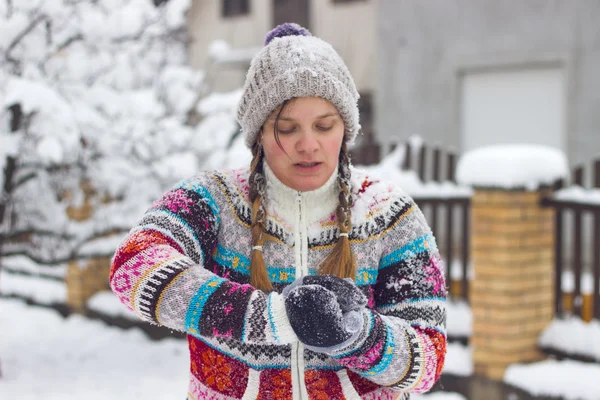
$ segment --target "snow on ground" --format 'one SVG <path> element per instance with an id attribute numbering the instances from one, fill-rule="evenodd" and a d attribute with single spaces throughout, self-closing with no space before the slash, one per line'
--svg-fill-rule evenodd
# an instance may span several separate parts
<path id="1" fill-rule="evenodd" d="M 129 310 L 111 291 L 101 291 L 92 296 L 87 302 L 87 307 L 92 310 L 113 317 L 122 317 L 133 320 L 139 320 L 139 317 L 134 312 Z"/>
<path id="2" fill-rule="evenodd" d="M 468 304 L 464 301 L 457 301 L 449 300 L 447 303 L 447 331 L 449 336 L 456 337 L 470 337 L 472 332 L 472 313 Z"/>
<path id="3" fill-rule="evenodd" d="M 511 365 L 507 370 L 504 377 L 505 382 L 523 389 L 532 394 L 559 397 L 569 400 L 600 400 L 600 365 L 569 361 L 548 360 L 528 365 Z"/>
<path id="4" fill-rule="evenodd" d="M 600 400 L 600 365 L 573 361 L 562 361 L 549 360 L 530 364 L 516 364 L 509 367 L 505 373 L 504 382 L 520 388 L 534 395 L 543 395 L 568 399 L 591 400 Z M 454 343 L 449 343 L 446 358 L 446 363 L 443 373 L 461 376 L 469 376 L 473 374 L 472 348 Z M 563 342 L 565 337 L 571 337 L 571 331 L 564 331 L 562 334 Z M 600 336 L 594 332 L 596 342 Z"/>
<path id="5" fill-rule="evenodd" d="M 65 319 L 52 310 L 28 306 L 18 300 L 0 298 L 0 352 L 4 377 L 0 381 L 0 391 L 2 399 L 36 400 L 42 398 L 46 400 L 106 400 L 152 399 L 157 400 L 184 399 L 186 394 L 189 362 L 186 341 L 178 339 L 150 340 L 138 329 L 122 330 L 75 314 Z M 413 397 L 417 400 L 464 400 L 462 396 L 452 393 L 436 393 Z"/>
<path id="6" fill-rule="evenodd" d="M 443 373 L 445 373 L 460 376 L 469 376 L 473 374 L 472 348 L 456 343 L 448 343 L 446 358 Z"/>
<path id="7" fill-rule="evenodd" d="M 456 393 L 435 392 L 430 394 L 420 395 L 411 395 L 410 399 L 413 400 L 466 400 L 466 398 L 460 394 Z"/>
<path id="8" fill-rule="evenodd" d="M 507 189 L 523 187 L 533 190 L 537 189 L 540 184 L 551 184 L 558 179 L 567 177 L 569 173 L 568 164 L 565 154 L 561 151 L 551 147 L 540 145 L 514 144 L 481 147 L 463 154 L 458 162 L 456 175 L 459 183 L 465 185 L 502 188 Z"/>
<path id="9" fill-rule="evenodd" d="M 550 325 L 543 331 L 538 341 L 539 345 L 543 347 L 547 347 L 562 351 L 569 354 L 577 355 L 581 355 L 592 358 L 600 362 L 600 321 L 594 320 L 589 323 L 585 322 L 579 318 L 572 317 L 564 319 L 554 319 Z M 600 374 L 597 378 L 600 379 Z"/>
<path id="10" fill-rule="evenodd" d="M 36 399 L 55 400 L 86 399 L 90 400 L 123 399 L 183 399 L 186 395 L 189 362 L 186 341 L 171 338 L 152 343 L 140 329 L 123 330 L 108 326 L 99 321 L 92 321 L 78 315 L 73 315 L 65 319 L 52 310 L 26 306 L 22 301 L 0 299 L 0 353 L 3 377 L 0 381 L 1 398 L 9 400 L 32 400 Z"/>
<path id="11" fill-rule="evenodd" d="M 24 275 L 9 273 L 0 268 L 0 284 L 1 282 L 0 294 L 8 296 L 13 295 L 28 298 L 42 304 L 62 303 L 66 302 L 67 291 L 65 282 Z"/>

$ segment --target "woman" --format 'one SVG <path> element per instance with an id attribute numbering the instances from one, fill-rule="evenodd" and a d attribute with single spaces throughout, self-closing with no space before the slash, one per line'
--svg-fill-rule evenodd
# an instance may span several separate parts
<path id="1" fill-rule="evenodd" d="M 238 108 L 238 120 L 254 158 L 249 169 L 205 172 L 175 186 L 148 210 L 115 254 L 109 280 L 116 295 L 142 319 L 187 333 L 191 363 L 189 399 L 394 399 L 429 390 L 441 374 L 446 348 L 445 321 L 445 284 L 436 243 L 423 216 L 411 198 L 392 185 L 372 179 L 351 167 L 347 148 L 359 131 L 356 87 L 345 64 L 331 46 L 295 24 L 283 24 L 268 34 L 265 46 L 252 61 Z"/>

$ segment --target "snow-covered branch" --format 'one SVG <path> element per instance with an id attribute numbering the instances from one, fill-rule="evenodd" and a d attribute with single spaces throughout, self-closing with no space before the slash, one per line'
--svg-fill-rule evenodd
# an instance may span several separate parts
<path id="1" fill-rule="evenodd" d="M 80 33 L 77 33 L 72 36 L 68 38 L 61 43 L 57 45 L 55 49 L 44 58 L 48 59 L 55 56 L 59 53 L 63 51 L 72 44 L 78 41 L 80 41 L 84 40 L 84 36 Z"/>
<path id="2" fill-rule="evenodd" d="M 14 188 L 17 188 L 25 184 L 31 180 L 36 178 L 38 173 L 32 172 L 29 173 L 24 175 L 17 180 L 16 181 L 14 184 Z"/>
<path id="3" fill-rule="evenodd" d="M 72 240 L 76 237 L 71 234 L 63 233 L 53 230 L 43 230 L 41 229 L 37 230 L 34 228 L 28 228 L 30 229 L 18 230 L 13 230 L 8 234 L 3 237 L 9 242 L 18 241 L 20 238 L 25 237 L 33 236 L 34 235 L 42 237 L 52 237 L 63 240 Z"/>
<path id="4" fill-rule="evenodd" d="M 6 18 L 9 19 L 12 17 L 13 11 L 12 0 L 6 0 Z"/>
<path id="5" fill-rule="evenodd" d="M 46 15 L 42 14 L 37 14 L 30 22 L 22 31 L 18 33 L 8 45 L 5 51 L 5 59 L 10 62 L 14 64 L 18 64 L 18 60 L 12 58 L 11 53 L 18 44 L 40 23 L 47 20 Z"/>
<path id="6" fill-rule="evenodd" d="M 71 254 L 62 255 L 57 257 L 56 256 L 44 258 L 33 252 L 28 248 L 23 247 L 22 249 L 18 250 L 13 249 L 3 250 L 3 257 L 24 256 L 28 258 L 32 261 L 37 263 L 41 265 L 54 266 L 62 263 L 66 263 L 72 260 L 73 258 Z"/>
<path id="7" fill-rule="evenodd" d="M 130 228 L 157 197 L 179 180 L 203 169 L 228 166 L 245 158 L 237 154 L 228 159 L 227 149 L 236 130 L 234 107 L 240 93 L 222 96 L 204 104 L 202 109 L 196 107 L 204 83 L 204 74 L 187 66 L 185 12 L 192 0 L 172 0 L 156 8 L 149 0 L 124 0 L 115 8 L 113 0 L 56 0 L 52 2 L 12 2 L 0 11 L 0 49 L 6 49 L 18 68 L 6 63 L 0 65 L 0 160 L 2 196 L 0 214 L 5 254 L 24 254 L 41 262 L 50 263 L 85 254 L 106 254 L 94 245 L 101 235 L 118 235 Z M 203 116 L 197 127 L 188 123 L 190 112 Z"/>

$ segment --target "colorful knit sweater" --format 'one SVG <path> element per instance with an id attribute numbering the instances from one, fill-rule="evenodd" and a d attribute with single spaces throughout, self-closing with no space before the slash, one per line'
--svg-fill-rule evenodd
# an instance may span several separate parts
<path id="1" fill-rule="evenodd" d="M 280 291 L 300 275 L 317 274 L 317 267 L 336 243 L 339 234 L 334 212 L 337 204 L 338 186 L 334 175 L 322 188 L 309 192 L 297 192 L 283 185 L 265 165 L 267 232 L 273 237 L 263 247 L 265 262 L 275 290 L 268 294 L 249 285 L 251 246 L 248 170 L 207 172 L 182 182 L 169 191 L 147 211 L 116 252 L 110 274 L 111 287 L 120 300 L 144 320 L 187 333 L 191 363 L 188 399 L 407 399 L 410 393 L 427 392 L 441 375 L 446 351 L 446 290 L 442 265 L 434 238 L 421 212 L 412 199 L 394 186 L 370 178 L 363 172 L 352 168 L 352 229 L 348 237 L 359 268 L 355 281 L 368 297 L 368 308 L 363 314 L 363 333 L 351 343 L 328 354 L 307 350 L 297 339 L 288 321 Z"/>

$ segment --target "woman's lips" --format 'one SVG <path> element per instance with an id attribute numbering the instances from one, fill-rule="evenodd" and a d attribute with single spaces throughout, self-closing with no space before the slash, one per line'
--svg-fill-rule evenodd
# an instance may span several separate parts
<path id="1" fill-rule="evenodd" d="M 296 163 L 295 165 L 296 169 L 302 172 L 309 173 L 318 171 L 322 163 L 320 162 L 303 162 L 301 163 Z"/>

